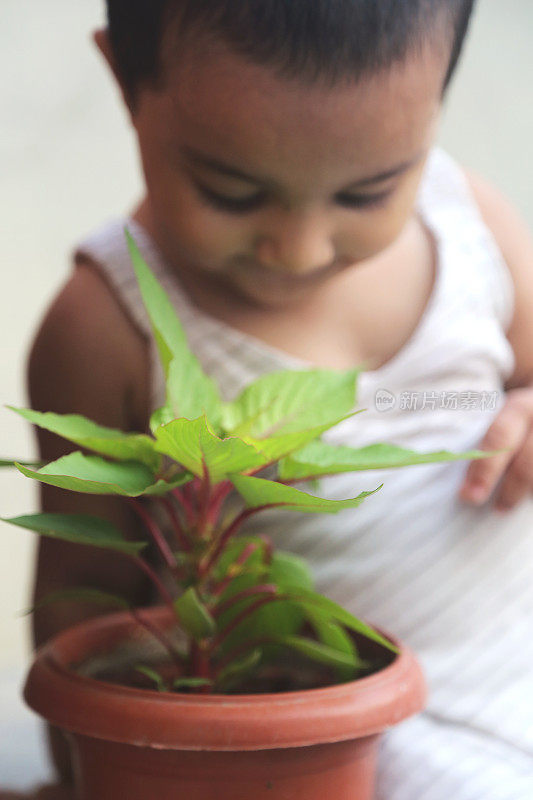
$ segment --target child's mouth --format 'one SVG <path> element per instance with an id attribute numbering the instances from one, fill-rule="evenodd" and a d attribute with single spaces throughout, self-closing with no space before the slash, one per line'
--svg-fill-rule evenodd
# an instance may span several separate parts
<path id="1" fill-rule="evenodd" d="M 293 272 L 289 270 L 279 270 L 266 267 L 253 262 L 247 264 L 239 265 L 239 272 L 244 273 L 249 276 L 253 276 L 266 282 L 277 284 L 288 287 L 294 286 L 295 287 L 313 284 L 337 273 L 343 268 L 343 263 L 339 262 L 317 269 L 299 272 Z"/>

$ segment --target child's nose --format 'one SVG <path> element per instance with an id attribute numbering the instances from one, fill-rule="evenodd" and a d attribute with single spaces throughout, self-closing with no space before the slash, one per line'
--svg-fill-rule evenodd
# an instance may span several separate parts
<path id="1" fill-rule="evenodd" d="M 331 265 L 335 260 L 336 254 L 331 231 L 315 219 L 308 218 L 281 223 L 276 229 L 264 234 L 257 240 L 255 257 L 261 265 L 276 271 L 283 271 L 298 275 L 309 275 Z"/>

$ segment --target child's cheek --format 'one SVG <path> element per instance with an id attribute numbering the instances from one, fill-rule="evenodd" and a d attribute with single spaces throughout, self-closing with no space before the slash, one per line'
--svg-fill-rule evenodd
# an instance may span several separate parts
<path id="1" fill-rule="evenodd" d="M 382 252 L 396 241 L 413 215 L 414 211 L 418 185 L 415 178 L 404 183 L 383 209 L 377 214 L 373 225 L 368 227 L 366 241 L 367 247 L 373 251 L 370 255 Z"/>
<path id="2" fill-rule="evenodd" d="M 218 272 L 224 269 L 224 265 L 236 256 L 247 254 L 247 226 L 245 221 L 233 220 L 230 215 L 218 213 L 198 202 L 187 202 L 187 198 L 183 198 L 184 202 L 176 204 L 173 209 L 172 218 L 167 220 L 167 226 L 177 246 L 186 251 L 190 257 L 206 269 Z"/>
<path id="3" fill-rule="evenodd" d="M 403 209 L 388 208 L 369 214 L 362 214 L 347 227 L 338 241 L 339 252 L 350 254 L 354 261 L 359 262 L 373 257 L 384 251 L 397 239 L 405 225 L 409 216 Z"/>

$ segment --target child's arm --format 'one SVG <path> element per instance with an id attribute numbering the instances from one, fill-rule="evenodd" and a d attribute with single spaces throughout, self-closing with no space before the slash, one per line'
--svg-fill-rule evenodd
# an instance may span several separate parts
<path id="1" fill-rule="evenodd" d="M 515 305 L 513 318 L 507 336 L 515 355 L 515 369 L 506 384 L 506 402 L 490 426 L 481 444 L 482 449 L 510 448 L 506 454 L 470 463 L 461 491 L 462 499 L 476 503 L 486 502 L 497 482 L 503 477 L 495 499 L 496 510 L 509 510 L 531 493 L 533 486 L 533 240 L 526 224 L 508 200 L 489 184 L 477 176 L 467 173 L 473 191 L 485 221 L 493 234 L 512 275 L 515 289 Z"/>
<path id="2" fill-rule="evenodd" d="M 133 328 L 100 277 L 90 268 L 79 266 L 50 309 L 34 341 L 29 360 L 29 389 L 32 408 L 59 413 L 80 413 L 104 425 L 125 430 L 145 429 L 148 415 L 147 400 L 148 379 L 146 346 Z M 148 597 L 145 575 L 119 553 L 42 538 L 40 542 L 35 597 L 64 586 L 95 585 L 108 591 L 125 594 L 131 601 L 141 602 Z M 124 498 L 81 494 L 41 484 L 42 510 L 94 514 L 111 520 L 130 537 L 139 536 L 138 522 Z M 88 609 L 68 603 L 65 607 L 45 606 L 34 614 L 35 642 L 39 644 L 64 627 L 86 616 Z M 40 455 L 45 461 L 53 460 L 77 448 L 54 434 L 38 429 Z"/>
<path id="3" fill-rule="evenodd" d="M 145 430 L 148 417 L 148 360 L 145 342 L 133 328 L 98 274 L 88 267 L 78 267 L 49 310 L 34 341 L 29 360 L 28 380 L 31 404 L 36 410 L 60 413 L 80 413 L 104 425 L 127 430 Z M 144 574 L 120 554 L 42 537 L 39 544 L 34 590 L 34 601 L 48 593 L 65 587 L 90 586 L 122 595 L 133 604 L 142 605 L 149 603 L 148 588 Z M 41 484 L 41 506 L 44 511 L 94 514 L 111 520 L 130 538 L 140 538 L 145 535 L 124 498 L 80 494 Z M 33 618 L 34 643 L 38 645 L 67 626 L 103 611 L 102 607 L 70 602 L 50 604 L 36 611 Z M 38 429 L 39 454 L 44 461 L 53 460 L 76 448 L 55 435 Z M 54 760 L 63 778 L 68 780 L 68 759 L 62 738 L 53 733 L 51 740 Z"/>

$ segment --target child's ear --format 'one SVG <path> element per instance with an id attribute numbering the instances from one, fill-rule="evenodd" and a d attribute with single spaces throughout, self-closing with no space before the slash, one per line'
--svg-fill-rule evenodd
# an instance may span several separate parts
<path id="1" fill-rule="evenodd" d="M 114 56 L 107 28 L 101 28 L 93 32 L 93 40 L 111 70 L 120 89 L 124 101 L 130 113 L 134 113 L 132 103 L 121 76 Z"/>

